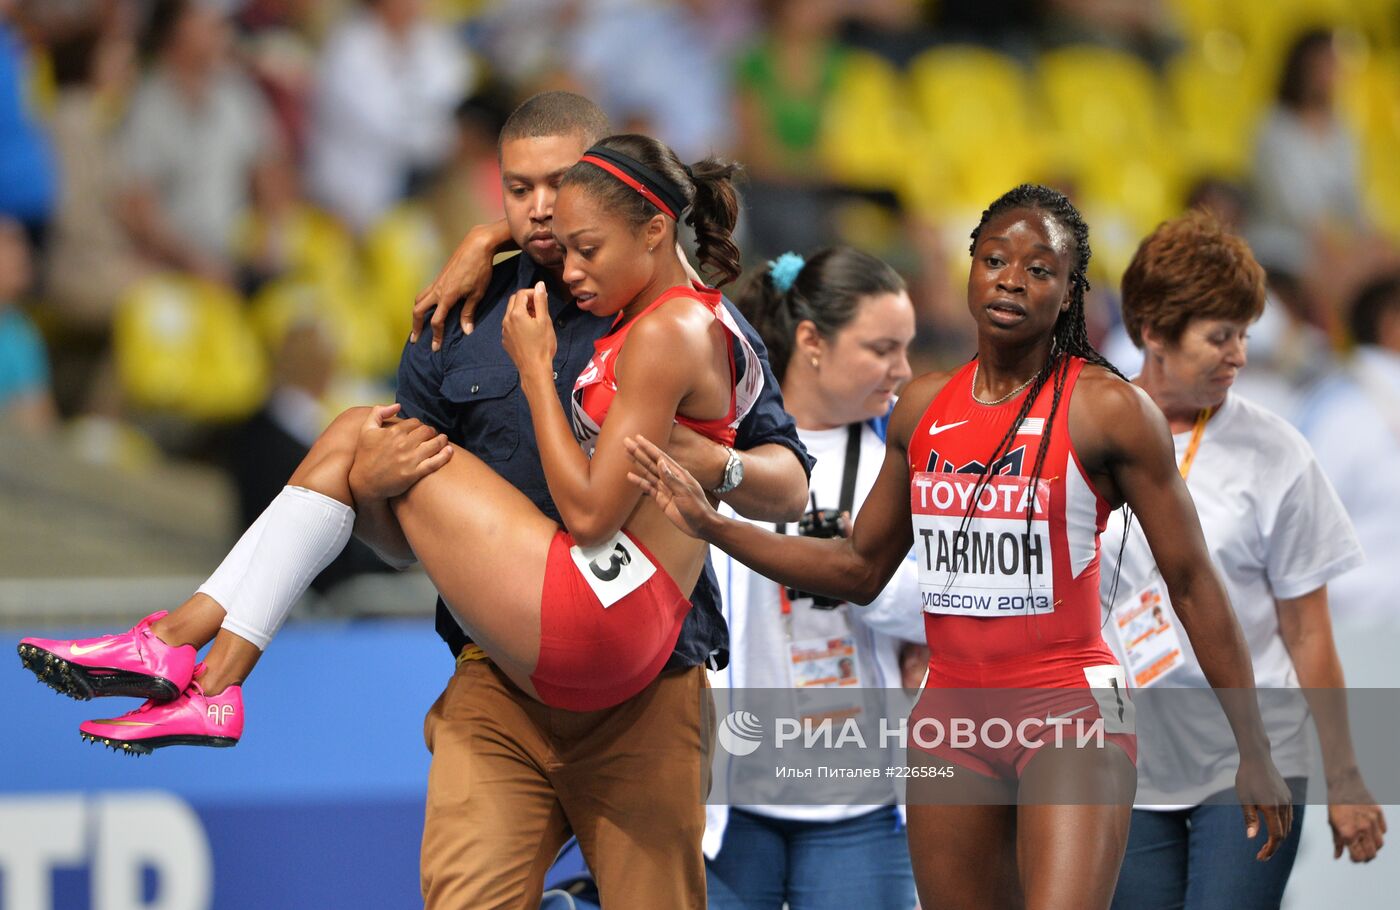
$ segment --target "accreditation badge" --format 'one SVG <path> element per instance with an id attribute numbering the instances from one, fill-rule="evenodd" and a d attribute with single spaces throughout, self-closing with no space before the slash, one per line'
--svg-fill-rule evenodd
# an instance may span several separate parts
<path id="1" fill-rule="evenodd" d="M 810 725 L 827 720 L 839 726 L 863 714 L 865 697 L 859 676 L 858 648 L 854 637 L 850 634 L 788 641 L 789 675 L 793 689 L 814 693 L 807 699 L 798 694 L 799 713 L 803 722 Z"/>
<path id="2" fill-rule="evenodd" d="M 1149 583 L 1114 608 L 1110 623 L 1120 644 L 1134 688 L 1145 688 L 1154 685 L 1186 661 L 1178 632 L 1179 622 L 1166 596 L 1165 582 L 1155 568 Z"/>
<path id="3" fill-rule="evenodd" d="M 839 688 L 860 686 L 857 645 L 853 636 L 846 635 L 837 637 L 813 638 L 788 642 L 790 680 L 794 688 Z"/>

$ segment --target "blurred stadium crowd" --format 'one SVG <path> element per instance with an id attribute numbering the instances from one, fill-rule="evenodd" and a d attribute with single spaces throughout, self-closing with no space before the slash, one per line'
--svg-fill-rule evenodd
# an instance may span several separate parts
<path id="1" fill-rule="evenodd" d="M 742 236 L 749 263 L 841 240 L 886 258 L 908 277 L 920 320 L 915 372 L 963 361 L 973 349 L 963 295 L 967 234 L 988 201 L 1019 181 L 1042 181 L 1067 191 L 1087 214 L 1093 241 L 1091 329 L 1110 357 L 1130 371 L 1136 357 L 1120 328 L 1115 286 L 1140 237 L 1189 205 L 1207 205 L 1248 238 L 1269 274 L 1272 302 L 1256 333 L 1240 390 L 1318 434 L 1347 400 L 1370 400 L 1388 458 L 1400 459 L 1400 381 L 1358 379 L 1353 348 L 1400 346 L 1400 0 L 545 0 L 0 0 L 0 417 L 6 434 L 27 432 L 82 460 L 149 474 L 175 458 L 224 464 L 237 481 L 245 520 L 262 508 L 330 415 L 346 404 L 388 399 L 413 300 L 468 227 L 501 216 L 495 133 L 514 103 L 543 88 L 573 88 L 599 101 L 618 129 L 652 133 L 692 160 L 715 150 L 745 163 L 748 174 Z M 1366 537 L 1365 501 L 1377 495 L 1364 487 L 1347 503 Z M 1343 452 L 1332 477 L 1347 497 Z"/>

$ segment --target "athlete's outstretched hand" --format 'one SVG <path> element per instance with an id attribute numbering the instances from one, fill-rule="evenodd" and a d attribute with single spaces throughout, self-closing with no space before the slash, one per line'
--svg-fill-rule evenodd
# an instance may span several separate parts
<path id="1" fill-rule="evenodd" d="M 624 442 L 633 459 L 633 466 L 627 477 L 648 494 L 672 522 L 689 536 L 706 539 L 706 528 L 717 516 L 706 495 L 705 491 L 691 474 L 643 436 L 630 436 Z"/>
<path id="2" fill-rule="evenodd" d="M 510 300 L 503 320 L 502 339 L 504 348 L 523 377 L 532 372 L 552 375 L 554 356 L 558 345 L 549 309 L 548 296 L 544 283 L 540 280 L 534 287 L 518 290 Z"/>
<path id="3" fill-rule="evenodd" d="M 1265 861 L 1271 858 L 1287 836 L 1293 824 L 1292 798 L 1286 784 L 1271 760 L 1241 760 L 1236 779 L 1236 791 L 1241 803 L 1246 827 L 1246 836 L 1252 840 L 1260 831 L 1261 817 L 1267 832 L 1267 841 L 1256 855 L 1256 860 Z"/>
<path id="4" fill-rule="evenodd" d="M 386 424 L 400 410 L 400 404 L 373 407 L 360 431 L 353 463 L 349 475 L 351 491 L 358 501 L 382 501 L 404 493 L 417 481 L 441 468 L 451 458 L 453 449 L 446 436 L 416 419 L 401 420 Z"/>
<path id="5" fill-rule="evenodd" d="M 435 352 L 441 348 L 447 318 L 459 298 L 464 302 L 459 318 L 464 333 L 470 334 L 474 326 L 474 313 L 490 282 L 494 247 L 474 232 L 467 235 L 452 253 L 448 261 L 428 286 L 419 293 L 414 301 L 410 342 L 415 344 L 423 329 L 424 317 L 431 311 L 430 324 L 432 336 L 432 348 Z"/>

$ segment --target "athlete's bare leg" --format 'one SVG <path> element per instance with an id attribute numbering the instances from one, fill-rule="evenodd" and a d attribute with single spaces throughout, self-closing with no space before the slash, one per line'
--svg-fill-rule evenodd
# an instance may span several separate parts
<path id="1" fill-rule="evenodd" d="M 910 853 L 923 910 L 958 910 L 989 907 L 1035 910 L 1078 910 L 1109 907 L 1127 839 L 1136 772 L 1125 752 L 1109 743 L 1102 749 L 1043 748 L 1028 762 L 1018 787 L 954 766 L 954 777 L 910 780 L 908 814 Z M 911 752 L 911 763 L 939 763 L 939 759 Z"/>
<path id="2" fill-rule="evenodd" d="M 161 641 L 173 646 L 189 644 L 200 650 L 216 635 L 225 616 L 224 608 L 207 595 L 197 593 L 161 619 L 151 624 L 151 629 Z"/>
<path id="3" fill-rule="evenodd" d="M 437 590 L 472 637 L 511 680 L 532 696 L 536 693 L 530 679 L 539 658 L 541 601 L 548 551 L 559 525 L 547 517 L 526 497 L 480 460 L 459 449 L 444 467 L 422 479 L 390 504 L 396 519 Z"/>
<path id="4" fill-rule="evenodd" d="M 989 908 L 1015 910 L 1023 905 L 1016 865 L 1016 814 L 1014 785 L 989 778 L 954 764 L 952 777 L 910 778 L 907 794 L 907 815 L 910 856 L 922 910 L 983 910 Z M 911 766 L 948 763 L 912 749 L 908 756 Z"/>
<path id="5" fill-rule="evenodd" d="M 1021 778 L 1021 803 L 1017 823 L 1017 857 L 1027 910 L 1105 910 L 1110 906 L 1128 837 L 1132 803 L 1136 787 L 1136 770 L 1127 755 L 1117 746 L 1109 742 L 1100 748 L 1042 748 L 1027 765 Z"/>
<path id="6" fill-rule="evenodd" d="M 214 644 L 205 658 L 206 671 L 200 678 L 201 687 L 210 695 L 217 695 L 228 686 L 242 684 L 263 652 L 255 644 L 221 628 L 226 614 L 224 608 L 212 598 L 202 593 L 197 593 L 163 618 L 152 624 L 152 631 L 165 643 L 175 645 L 191 644 L 198 650 L 213 639 Z M 369 413 L 370 408 L 353 408 L 340 415 L 321 435 L 288 481 L 289 485 L 306 487 L 352 507 L 354 502 L 349 489 L 348 478 L 359 430 Z"/>
<path id="7" fill-rule="evenodd" d="M 458 448 L 446 466 L 419 481 L 406 495 L 393 502 L 393 514 L 434 583 L 474 637 L 514 682 L 533 694 L 529 679 L 538 660 L 540 603 L 546 558 L 557 524 L 543 515 L 527 498 L 475 457 Z M 196 595 L 152 627 L 164 642 L 199 646 L 213 639 L 201 684 L 210 695 L 243 681 L 262 653 L 256 645 L 220 627 L 225 614 L 221 606 L 205 595 Z M 370 410 L 358 407 L 340 415 L 319 439 L 288 482 L 353 506 L 348 480 L 359 432 Z"/>

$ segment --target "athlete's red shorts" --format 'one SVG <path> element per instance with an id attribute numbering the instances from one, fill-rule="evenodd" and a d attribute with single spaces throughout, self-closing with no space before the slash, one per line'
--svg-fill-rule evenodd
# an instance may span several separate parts
<path id="1" fill-rule="evenodd" d="M 1072 748 L 1121 748 L 1135 764 L 1137 753 L 1133 706 L 1127 694 L 1122 670 L 1106 646 L 1038 654 L 999 664 L 959 664 L 938 658 L 930 663 L 928 678 L 910 719 L 910 746 L 925 753 L 993 779 L 1017 780 L 1041 748 L 1061 746 Z"/>
<path id="2" fill-rule="evenodd" d="M 655 571 L 643 584 L 605 608 L 571 556 L 574 538 L 561 528 L 553 538 L 547 559 L 541 604 L 541 634 L 539 660 L 531 680 L 541 700 L 550 706 L 577 711 L 599 710 L 617 705 L 641 691 L 655 679 L 672 653 L 691 602 L 640 541 L 625 531 L 626 541 L 655 566 Z"/>

